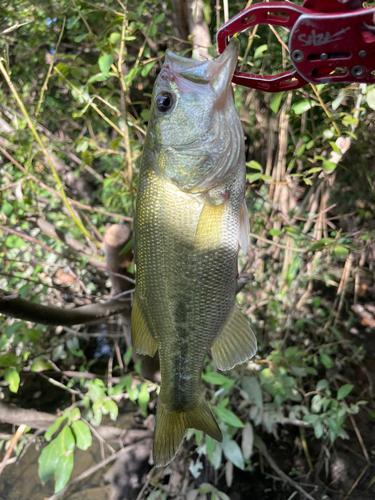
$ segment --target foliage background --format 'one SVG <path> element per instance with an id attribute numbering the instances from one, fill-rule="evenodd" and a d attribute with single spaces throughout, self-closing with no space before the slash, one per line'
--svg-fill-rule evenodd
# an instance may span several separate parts
<path id="1" fill-rule="evenodd" d="M 373 384 L 375 181 L 374 85 L 308 86 L 295 92 L 270 95 L 237 87 L 234 94 L 246 137 L 248 169 L 247 199 L 251 221 L 251 249 L 248 255 L 240 254 L 239 301 L 257 333 L 260 351 L 253 361 L 226 374 L 217 373 L 209 359 L 202 379 L 225 434 L 222 446 L 194 431 L 175 463 L 158 475 L 150 466 L 134 498 L 239 498 L 254 487 L 254 498 L 334 498 L 372 498 L 374 481 L 372 455 L 375 451 Z M 73 0 L 56 2 L 17 0 L 3 4 L 0 46 L 3 67 L 0 83 L 0 257 L 0 288 L 37 303 L 71 308 L 109 298 L 111 285 L 106 271 L 102 243 L 105 228 L 116 222 L 131 225 L 140 156 L 147 124 L 152 87 L 167 49 L 189 55 L 194 38 L 187 44 L 179 39 L 174 5 L 146 0 L 140 3 L 129 1 L 125 16 L 122 2 Z M 73 469 L 75 448 L 88 449 L 96 426 L 118 418 L 118 409 L 132 401 L 135 425 L 147 428 L 146 417 L 155 413 L 157 378 L 150 382 L 126 341 L 127 320 L 116 317 L 93 326 L 49 327 L 1 317 L 0 362 L 3 401 L 60 415 L 44 436 L 48 445 L 38 452 L 40 481 L 55 480 L 55 492 L 63 490 Z M 241 35 L 241 69 L 270 74 L 287 67 L 287 33 L 262 26 Z M 214 42 L 217 26 L 223 22 L 223 6 L 207 1 L 193 3 L 196 19 L 200 12 Z M 54 395 L 31 402 L 26 395 L 38 378 L 43 392 L 53 383 Z M 26 426 L 20 433 L 16 454 L 29 442 L 42 445 Z M 228 9 L 231 17 L 244 8 L 245 2 L 232 2 Z M 135 266 L 128 260 L 126 274 L 131 278 Z M 11 439 L 3 438 L 4 448 L 10 447 Z M 334 475 L 340 462 L 345 472 Z"/>

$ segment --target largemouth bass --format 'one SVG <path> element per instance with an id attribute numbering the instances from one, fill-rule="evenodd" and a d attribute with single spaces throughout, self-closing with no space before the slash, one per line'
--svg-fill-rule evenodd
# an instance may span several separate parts
<path id="1" fill-rule="evenodd" d="M 158 402 L 153 453 L 156 466 L 166 465 L 174 458 L 189 427 L 201 430 L 221 442 L 221 432 L 203 395 L 201 378 L 205 357 L 210 348 L 218 369 L 228 370 L 252 357 L 256 351 L 256 339 L 247 321 L 236 304 L 236 281 L 239 244 L 247 251 L 249 227 L 247 208 L 244 202 L 245 184 L 245 159 L 243 134 L 238 114 L 235 108 L 231 81 L 238 57 L 238 41 L 232 41 L 219 59 L 199 62 L 168 53 L 154 88 L 149 124 L 141 163 L 136 205 L 135 230 L 136 286 L 132 316 L 132 343 L 136 352 L 153 356 L 159 349 L 161 376 L 161 388 Z"/>

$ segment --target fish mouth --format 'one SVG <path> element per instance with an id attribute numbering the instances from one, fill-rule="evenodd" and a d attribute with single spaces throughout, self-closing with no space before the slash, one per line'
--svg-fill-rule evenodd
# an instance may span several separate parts
<path id="1" fill-rule="evenodd" d="M 239 49 L 239 41 L 233 37 L 225 50 L 220 56 L 212 61 L 198 61 L 180 56 L 168 51 L 165 60 L 161 74 L 165 79 L 174 80 L 178 84 L 180 80 L 185 80 L 200 85 L 205 86 L 209 84 L 213 85 L 220 74 L 220 79 L 227 89 L 230 84 L 237 64 Z"/>

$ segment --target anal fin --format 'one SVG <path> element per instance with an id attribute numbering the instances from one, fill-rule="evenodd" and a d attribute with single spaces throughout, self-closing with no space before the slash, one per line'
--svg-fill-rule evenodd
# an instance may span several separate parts
<path id="1" fill-rule="evenodd" d="M 131 318 L 132 340 L 132 346 L 135 351 L 139 354 L 148 355 L 152 357 L 155 355 L 157 349 L 157 345 L 155 341 L 152 337 L 150 333 L 145 320 L 140 306 L 139 301 L 137 294 L 135 294 L 134 301 Z"/>
<path id="2" fill-rule="evenodd" d="M 153 451 L 154 462 L 156 467 L 165 466 L 173 460 L 177 453 L 183 441 L 185 435 L 188 428 L 193 428 L 204 432 L 214 439 L 220 442 L 222 441 L 222 435 L 217 423 L 207 403 L 202 396 L 199 400 L 197 405 L 193 409 L 186 411 L 183 410 L 173 411 L 168 410 L 159 397 L 156 420 L 156 424 Z"/>
<path id="3" fill-rule="evenodd" d="M 256 338 L 246 318 L 242 313 L 236 303 L 223 329 L 211 348 L 212 355 L 218 368 L 223 371 L 232 369 L 235 365 L 240 364 L 251 358 L 255 355 L 257 348 L 257 343 Z"/>

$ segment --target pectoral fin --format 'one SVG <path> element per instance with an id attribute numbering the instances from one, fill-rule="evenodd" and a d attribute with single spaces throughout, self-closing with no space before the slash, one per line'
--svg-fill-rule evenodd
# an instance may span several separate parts
<path id="1" fill-rule="evenodd" d="M 134 302 L 132 312 L 131 318 L 132 338 L 132 346 L 135 351 L 139 354 L 148 355 L 152 357 L 155 355 L 157 349 L 157 345 L 150 333 L 143 315 L 142 311 L 140 307 L 139 300 L 137 294 L 135 294 Z"/>
<path id="2" fill-rule="evenodd" d="M 224 235 L 226 206 L 226 202 L 219 205 L 213 205 L 207 200 L 205 203 L 200 216 L 196 232 L 196 247 L 200 250 L 212 250 L 222 245 Z"/>
<path id="3" fill-rule="evenodd" d="M 255 355 L 257 347 L 257 342 L 254 334 L 247 320 L 236 304 L 227 322 L 211 349 L 214 360 L 218 368 L 223 371 L 232 369 L 236 365 L 242 363 L 251 358 Z"/>

